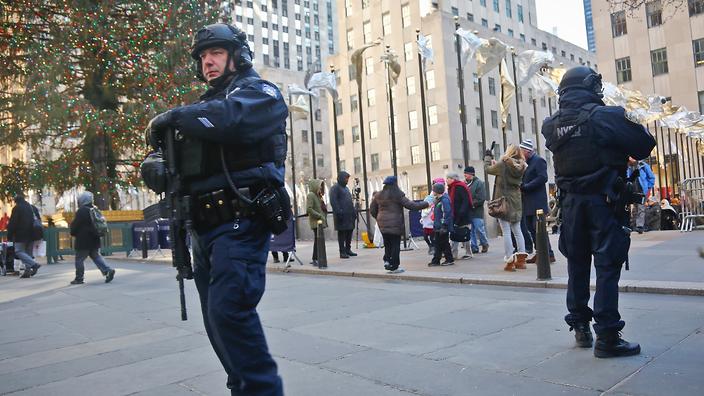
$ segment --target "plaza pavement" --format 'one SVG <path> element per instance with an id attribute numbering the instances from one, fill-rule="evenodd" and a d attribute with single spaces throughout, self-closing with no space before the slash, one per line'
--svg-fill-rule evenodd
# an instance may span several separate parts
<path id="1" fill-rule="evenodd" d="M 490 251 L 485 254 L 476 254 L 472 259 L 458 260 L 454 266 L 428 268 L 427 264 L 430 260 L 425 242 L 421 239 L 407 245 L 414 250 L 401 251 L 401 265 L 406 271 L 400 274 L 388 274 L 383 268 L 383 249 L 366 249 L 352 241 L 352 249 L 360 255 L 350 259 L 340 259 L 336 241 L 327 241 L 326 246 L 329 267 L 323 271 L 309 265 L 312 252 L 312 241 L 297 241 L 297 255 L 303 264 L 294 261 L 289 269 L 282 264 L 274 264 L 270 255 L 269 260 L 269 271 L 287 271 L 310 274 L 397 279 L 454 283 L 516 286 L 565 289 L 567 284 L 567 272 L 566 259 L 557 251 L 558 235 L 550 235 L 551 243 L 558 261 L 551 265 L 552 281 L 537 281 L 537 266 L 529 264 L 528 269 L 515 272 L 503 272 L 503 244 L 500 238 L 490 238 Z M 630 271 L 623 270 L 620 283 L 620 291 L 704 296 L 704 260 L 699 257 L 697 249 L 704 245 L 704 235 L 699 231 L 684 233 L 677 231 L 658 231 L 641 234 L 633 233 L 630 254 Z M 160 252 L 150 251 L 146 262 L 170 262 L 170 250 Z M 132 252 L 130 259 L 141 257 L 141 252 Z M 112 259 L 125 259 L 124 254 L 116 254 Z M 592 269 L 592 281 L 596 275 Z"/>
<path id="2" fill-rule="evenodd" d="M 635 293 L 622 293 L 620 308 L 626 322 L 625 337 L 642 344 L 643 352 L 638 356 L 605 360 L 593 358 L 592 351 L 574 347 L 574 338 L 562 320 L 564 313 L 564 290 L 433 283 L 396 280 L 272 273 L 259 310 L 271 350 L 280 368 L 287 396 L 482 395 L 704 395 L 704 297 Z M 43 267 L 35 278 L 0 277 L 0 394 L 16 396 L 133 395 L 167 396 L 226 395 L 225 375 L 204 333 L 193 281 L 186 282 L 189 321 L 180 321 L 175 273 L 169 265 L 108 259 L 117 270 L 115 281 L 106 285 L 97 269 L 88 263 L 85 285 L 68 285 L 74 274 L 70 262 Z M 360 260 L 339 265 L 359 265 Z"/>

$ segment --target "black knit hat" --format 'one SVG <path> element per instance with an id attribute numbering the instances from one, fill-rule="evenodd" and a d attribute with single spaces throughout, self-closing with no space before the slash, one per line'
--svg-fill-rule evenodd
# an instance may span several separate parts
<path id="1" fill-rule="evenodd" d="M 475 174 L 475 168 L 472 166 L 468 166 L 464 168 L 464 173 Z"/>

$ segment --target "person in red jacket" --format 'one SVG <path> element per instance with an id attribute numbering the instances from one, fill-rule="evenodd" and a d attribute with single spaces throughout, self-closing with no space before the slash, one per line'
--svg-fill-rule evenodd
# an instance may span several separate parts
<path id="1" fill-rule="evenodd" d="M 459 246 L 460 242 L 453 239 L 464 239 L 463 243 L 465 250 L 465 254 L 462 258 L 467 258 L 472 256 L 470 242 L 469 244 L 470 232 L 472 202 L 471 192 L 465 182 L 461 180 L 458 173 L 451 171 L 446 174 L 447 188 L 447 192 L 450 199 L 453 214 L 454 226 L 452 245 L 453 258 L 457 259 L 459 254 Z M 459 238 L 465 236 L 467 238 Z"/>

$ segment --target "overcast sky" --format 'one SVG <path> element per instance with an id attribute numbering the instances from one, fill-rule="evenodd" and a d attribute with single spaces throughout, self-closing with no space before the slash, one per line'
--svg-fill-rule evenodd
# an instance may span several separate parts
<path id="1" fill-rule="evenodd" d="M 557 28 L 557 36 L 563 39 L 586 49 L 587 43 L 584 17 L 583 0 L 536 0 L 538 27 L 543 30 L 554 34 L 553 28 Z"/>

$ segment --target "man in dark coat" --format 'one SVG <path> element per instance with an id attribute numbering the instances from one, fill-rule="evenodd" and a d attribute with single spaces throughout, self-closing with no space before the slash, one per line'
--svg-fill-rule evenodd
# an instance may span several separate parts
<path id="1" fill-rule="evenodd" d="M 105 283 L 110 283 L 113 279 L 115 274 L 115 270 L 110 268 L 105 262 L 99 251 L 100 247 L 100 237 L 94 224 L 91 214 L 91 209 L 93 206 L 93 194 L 87 191 L 78 196 L 78 202 L 79 207 L 73 220 L 70 225 L 70 234 L 75 237 L 75 242 L 74 247 L 76 251 L 75 262 L 76 272 L 76 276 L 74 280 L 69 283 L 74 284 L 84 284 L 84 262 L 89 256 L 94 263 L 105 277 Z"/>
<path id="2" fill-rule="evenodd" d="M 464 174 L 466 183 L 469 188 L 472 199 L 472 208 L 470 211 L 471 225 L 472 223 L 471 234 L 471 248 L 473 253 L 479 253 L 478 238 L 482 248 L 481 253 L 487 253 L 489 246 L 486 234 L 484 219 L 484 204 L 487 196 L 484 182 L 475 175 L 475 170 L 473 166 L 469 166 L 464 169 Z"/>
<path id="3" fill-rule="evenodd" d="M 41 235 L 35 234 L 34 225 L 35 217 L 39 219 L 39 213 L 36 207 L 26 201 L 23 193 L 18 193 L 14 198 L 15 206 L 12 210 L 10 219 L 7 228 L 8 240 L 14 242 L 15 257 L 21 260 L 27 269 L 22 277 L 28 277 L 35 275 L 40 266 L 33 258 L 33 241 L 41 239 Z"/>
<path id="4" fill-rule="evenodd" d="M 347 172 L 341 171 L 338 176 L 337 183 L 330 188 L 329 193 L 330 203 L 332 207 L 335 228 L 338 233 L 338 239 L 340 258 L 346 259 L 352 256 L 357 256 L 357 254 L 351 251 L 351 241 L 356 219 L 356 213 L 353 202 L 351 193 L 347 187 L 350 176 Z"/>
<path id="5" fill-rule="evenodd" d="M 549 213 L 546 188 L 546 184 L 548 180 L 547 171 L 547 164 L 545 160 L 535 153 L 532 139 L 525 139 L 520 143 L 520 147 L 526 160 L 528 166 L 523 176 L 523 181 L 521 185 L 523 215 L 521 223 L 521 228 L 525 241 L 526 252 L 530 254 L 533 253 L 533 248 L 536 243 L 536 210 L 541 209 L 546 215 Z M 549 258 L 550 262 L 556 261 L 548 239 Z M 526 260 L 527 263 L 535 263 L 538 255 L 534 255 Z"/>
<path id="6" fill-rule="evenodd" d="M 453 171 L 447 173 L 446 177 L 447 187 L 447 193 L 450 200 L 452 210 L 454 230 L 459 232 L 459 229 L 466 228 L 469 234 L 469 226 L 471 222 L 470 212 L 472 207 L 472 199 L 470 191 L 466 184 L 461 180 L 458 173 Z M 456 260 L 458 257 L 460 242 L 454 241 L 451 242 L 453 256 Z M 465 243 L 465 255 L 461 258 L 467 258 L 471 256 L 471 247 L 469 243 Z"/>

